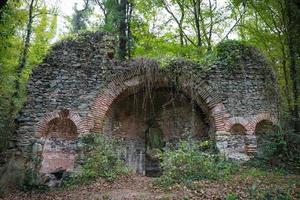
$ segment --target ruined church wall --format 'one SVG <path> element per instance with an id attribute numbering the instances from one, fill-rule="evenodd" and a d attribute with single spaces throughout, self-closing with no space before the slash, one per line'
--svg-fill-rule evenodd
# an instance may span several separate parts
<path id="1" fill-rule="evenodd" d="M 55 152 L 50 147 L 58 141 L 45 141 L 40 139 L 43 135 L 36 134 L 42 132 L 47 133 L 47 125 L 41 128 L 39 124 L 46 124 L 55 118 L 60 117 L 60 112 L 65 109 L 69 110 L 68 116 L 74 123 L 79 134 L 90 132 L 94 130 L 96 126 L 95 122 L 99 116 L 93 116 L 93 108 L 95 101 L 99 107 L 106 107 L 99 113 L 104 116 L 109 109 L 106 101 L 113 101 L 113 96 L 118 96 L 121 87 L 129 86 L 140 81 L 131 76 L 138 73 L 140 68 L 152 69 L 159 66 L 153 62 L 135 60 L 121 63 L 113 59 L 116 45 L 113 36 L 101 33 L 91 33 L 80 37 L 79 39 L 63 41 L 53 47 L 43 63 L 34 70 L 28 85 L 28 95 L 27 100 L 17 119 L 18 128 L 15 137 L 15 147 L 17 152 L 22 155 L 27 156 L 38 154 Z M 242 58 L 240 66 L 231 68 L 220 63 L 209 66 L 202 66 L 194 62 L 178 60 L 170 63 L 168 67 L 158 70 L 170 83 L 176 79 L 173 86 L 177 87 L 178 82 L 188 88 L 183 92 L 190 98 L 199 98 L 201 106 L 206 107 L 205 111 L 208 115 L 215 116 L 211 125 L 220 124 L 216 127 L 210 127 L 218 131 L 216 138 L 219 149 L 235 149 L 238 144 L 245 143 L 255 145 L 254 133 L 256 124 L 260 121 L 265 119 L 276 123 L 276 92 L 274 75 L 262 56 L 257 51 Z M 242 124 L 246 131 L 244 138 L 232 136 L 229 129 L 235 124 Z M 72 166 L 75 158 L 74 150 L 70 147 L 68 162 L 68 166 Z M 120 80 L 109 86 L 111 80 Z M 99 94 L 104 94 L 102 99 L 98 99 Z M 244 148 L 245 145 L 238 145 L 238 148 Z M 46 171 L 51 168 L 44 167 Z M 137 73 L 130 73 L 135 70 Z M 178 84 L 178 88 L 183 87 Z"/>

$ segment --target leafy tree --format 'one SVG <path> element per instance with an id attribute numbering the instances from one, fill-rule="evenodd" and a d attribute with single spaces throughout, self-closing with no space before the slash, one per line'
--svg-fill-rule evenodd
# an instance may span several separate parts
<path id="1" fill-rule="evenodd" d="M 18 34 L 18 30 L 24 26 L 26 18 L 25 12 L 20 9 L 22 5 L 19 1 L 12 0 L 7 3 L 1 10 L 2 16 L 0 19 L 0 70 L 0 140 L 1 142 L 0 147 L 0 151 L 4 149 L 7 145 L 8 138 L 13 129 L 13 120 L 14 116 L 11 111 L 14 110 L 14 105 L 12 100 L 12 96 L 15 91 L 14 83 L 16 79 L 16 68 L 18 64 L 18 60 L 15 58 L 18 58 L 20 54 L 20 50 L 22 46 L 22 39 Z"/>
<path id="2" fill-rule="evenodd" d="M 49 17 L 50 10 L 45 7 L 44 2 L 39 0 L 21 1 L 9 1 L 2 10 L 3 15 L 0 21 L 0 72 L 0 135 L 2 144 L 0 144 L 0 150 L 3 150 L 7 144 L 8 139 L 13 129 L 13 121 L 25 98 L 25 87 L 29 75 L 34 66 L 41 61 L 49 46 L 49 42 L 54 36 L 56 25 L 56 16 L 54 16 L 51 21 Z"/>
<path id="3" fill-rule="evenodd" d="M 243 8 L 247 11 L 238 27 L 238 31 L 241 38 L 251 43 L 265 52 L 270 59 L 277 73 L 279 85 L 283 94 L 283 102 L 282 106 L 290 113 L 292 117 L 291 122 L 296 132 L 300 132 L 299 117 L 299 79 L 300 75 L 299 62 L 299 51 L 295 50 L 299 47 L 299 41 L 295 38 L 299 38 L 299 27 L 297 19 L 299 19 L 299 8 L 296 4 L 296 1 L 290 0 L 270 0 L 266 1 L 252 0 L 245 1 L 241 0 L 234 0 L 233 3 L 237 12 Z"/>
<path id="4" fill-rule="evenodd" d="M 71 18 L 71 23 L 70 32 L 73 33 L 78 33 L 78 32 L 86 30 L 89 22 L 88 22 L 90 15 L 91 17 L 92 9 L 91 4 L 89 0 L 85 0 L 84 3 L 84 8 L 80 10 L 77 7 L 77 3 L 75 3 L 74 9 L 73 7 L 74 12 Z"/>
<path id="5" fill-rule="evenodd" d="M 8 0 L 4 0 L 0 2 L 0 20 L 1 18 L 2 12 L 2 8 L 6 5 L 7 1 Z"/>

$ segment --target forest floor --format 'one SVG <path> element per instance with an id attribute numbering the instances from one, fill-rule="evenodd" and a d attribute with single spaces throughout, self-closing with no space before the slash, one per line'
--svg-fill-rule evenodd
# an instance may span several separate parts
<path id="1" fill-rule="evenodd" d="M 57 188 L 49 191 L 39 192 L 36 191 L 26 192 L 14 189 L 9 192 L 3 200 L 130 200 L 153 199 L 169 200 L 174 199 L 196 199 L 217 200 L 226 199 L 230 200 L 239 199 L 243 200 L 254 199 L 258 199 L 263 196 L 268 196 L 274 199 L 274 194 L 279 197 L 288 193 L 290 198 L 277 198 L 280 199 L 300 199 L 300 175 L 288 175 L 277 172 L 265 172 L 254 168 L 245 170 L 241 173 L 234 175 L 228 179 L 222 180 L 206 180 L 189 183 L 188 186 L 179 185 L 173 185 L 172 187 L 162 188 L 155 184 L 155 178 L 135 175 L 128 175 L 119 177 L 116 181 L 112 182 L 105 181 L 104 179 L 100 178 L 86 185 L 75 186 L 66 188 Z"/>

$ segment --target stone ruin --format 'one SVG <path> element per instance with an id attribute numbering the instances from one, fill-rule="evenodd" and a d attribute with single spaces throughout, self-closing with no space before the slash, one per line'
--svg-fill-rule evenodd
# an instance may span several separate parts
<path id="1" fill-rule="evenodd" d="M 265 124 L 275 124 L 277 120 L 277 101 L 274 75 L 264 58 L 258 51 L 252 48 L 247 55 L 243 55 L 239 61 L 240 67 L 229 67 L 219 63 L 203 66 L 193 61 L 175 60 L 171 61 L 165 66 L 160 66 L 157 62 L 141 58 L 124 62 L 120 62 L 115 59 L 115 45 L 114 37 L 108 34 L 98 32 L 81 35 L 78 39 L 64 40 L 54 46 L 45 59 L 32 73 L 28 86 L 28 94 L 27 101 L 17 119 L 18 128 L 13 141 L 14 160 L 23 160 L 22 164 L 28 167 L 36 166 L 40 175 L 54 176 L 59 179 L 61 172 L 74 170 L 78 151 L 77 139 L 91 133 L 103 134 L 117 138 L 122 138 L 122 143 L 125 147 L 123 152 L 126 163 L 134 169 L 137 174 L 150 175 L 157 167 L 157 163 L 149 158 L 148 151 L 151 145 L 147 139 L 153 135 L 159 137 L 163 145 L 185 138 L 214 140 L 218 151 L 229 159 L 242 160 L 249 160 L 257 148 L 257 135 Z M 33 160 L 39 163 L 33 165 Z"/>

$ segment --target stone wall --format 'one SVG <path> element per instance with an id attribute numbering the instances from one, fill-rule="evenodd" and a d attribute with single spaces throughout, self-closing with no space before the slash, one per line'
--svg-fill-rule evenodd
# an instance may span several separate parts
<path id="1" fill-rule="evenodd" d="M 28 93 L 27 100 L 17 119 L 18 127 L 16 137 L 18 150 L 23 152 L 31 149 L 26 147 L 31 146 L 31 138 L 36 136 L 37 123 L 47 115 L 56 114 L 53 112 L 58 112 L 64 109 L 77 113 L 79 118 L 84 117 L 88 115 L 89 103 L 95 98 L 103 84 L 103 74 L 109 70 L 107 69 L 113 65 L 113 62 L 109 56 L 113 55 L 114 49 L 114 37 L 100 33 L 83 35 L 80 39 L 63 41 L 53 47 L 51 51 L 42 64 L 36 67 L 31 76 L 28 86 Z"/>
<path id="2" fill-rule="evenodd" d="M 76 138 L 92 132 L 103 132 L 108 135 L 115 132 L 124 136 L 131 140 L 125 157 L 128 163 L 135 168 L 137 172 L 143 173 L 144 155 L 134 150 L 145 148 L 140 140 L 132 143 L 137 127 L 141 128 L 140 132 L 143 133 L 145 119 L 138 122 L 131 121 L 129 126 L 124 126 L 121 132 L 115 130 L 116 126 L 111 124 L 128 121 L 128 110 L 124 109 L 120 112 L 125 115 L 117 121 L 113 109 L 121 109 L 120 100 L 133 95 L 141 94 L 145 96 L 150 93 L 154 94 L 161 88 L 166 88 L 178 91 L 185 99 L 182 106 L 176 106 L 183 109 L 174 116 L 180 115 L 182 119 L 177 127 L 161 124 L 171 124 L 172 120 L 171 109 L 165 112 L 165 117 L 159 117 L 163 132 L 168 135 L 175 130 L 179 133 L 191 132 L 191 127 L 187 126 L 191 120 L 195 120 L 197 135 L 209 135 L 216 140 L 219 150 L 230 158 L 248 160 L 250 153 L 255 151 L 256 145 L 255 129 L 258 122 L 265 120 L 276 124 L 276 91 L 269 88 L 276 83 L 272 71 L 263 57 L 254 48 L 248 54 L 239 60 L 239 67 L 229 67 L 218 63 L 207 66 L 202 66 L 194 62 L 179 60 L 170 62 L 168 66 L 162 68 L 154 61 L 143 59 L 137 59 L 121 63 L 114 59 L 114 37 L 108 34 L 100 33 L 87 33 L 76 39 L 65 40 L 54 46 L 42 64 L 35 69 L 28 84 L 28 96 L 27 101 L 17 118 L 18 128 L 15 136 L 13 149 L 16 154 L 29 159 L 33 155 L 39 156 L 41 160 L 40 173 L 49 173 L 59 169 L 72 170 L 74 160 L 76 156 L 76 148 L 73 144 Z M 244 127 L 244 132 L 240 134 L 233 133 L 231 129 L 236 123 Z M 190 119 L 194 111 L 196 118 Z M 141 113 L 145 112 L 138 105 Z M 197 108 L 191 113 L 192 107 Z M 60 159 L 54 161 L 58 155 Z M 176 100 L 181 99 L 177 95 Z M 161 104 L 167 104 L 166 100 Z"/>

